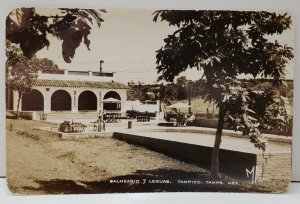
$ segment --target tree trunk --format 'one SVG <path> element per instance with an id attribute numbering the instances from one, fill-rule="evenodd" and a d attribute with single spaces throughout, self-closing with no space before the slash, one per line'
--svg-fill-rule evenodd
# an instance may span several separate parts
<path id="1" fill-rule="evenodd" d="M 22 94 L 18 93 L 19 96 L 18 97 L 17 110 L 17 119 L 19 119 L 19 109 L 20 103 L 22 96 Z"/>
<path id="2" fill-rule="evenodd" d="M 219 158 L 218 160 L 219 150 L 221 142 L 222 133 L 224 121 L 225 112 L 222 107 L 220 107 L 219 112 L 219 117 L 216 134 L 215 141 L 212 153 L 211 162 L 211 174 L 212 178 L 218 178 L 219 174 Z"/>

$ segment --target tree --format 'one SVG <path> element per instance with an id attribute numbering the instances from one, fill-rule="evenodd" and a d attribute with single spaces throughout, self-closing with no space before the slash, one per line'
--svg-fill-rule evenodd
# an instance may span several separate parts
<path id="1" fill-rule="evenodd" d="M 145 97 L 145 92 L 149 91 L 148 90 L 148 89 L 147 85 L 144 85 L 141 81 L 137 82 L 137 84 L 132 81 L 133 82 L 128 83 L 129 90 L 128 91 L 128 100 L 141 100 L 143 101 Z"/>
<path id="2" fill-rule="evenodd" d="M 39 58 L 33 57 L 30 61 L 32 69 L 32 71 L 37 72 L 37 71 L 48 70 L 59 70 L 59 68 L 57 64 L 56 64 L 51 60 L 47 58 Z"/>
<path id="3" fill-rule="evenodd" d="M 186 76 L 180 76 L 182 77 L 178 77 L 176 80 L 176 84 L 183 87 L 186 86 L 187 82 Z"/>
<path id="4" fill-rule="evenodd" d="M 21 49 L 17 46 L 7 41 L 6 44 L 6 54 L 7 58 L 6 65 L 6 86 L 12 90 L 13 90 L 17 91 L 18 95 L 17 110 L 17 118 L 19 118 L 19 106 L 23 95 L 31 89 L 33 82 L 34 77 L 35 79 L 35 73 L 29 70 L 28 68 L 30 65 L 29 60 L 25 57 L 23 55 Z"/>
<path id="5" fill-rule="evenodd" d="M 158 22 L 158 18 L 169 23 L 170 26 L 178 26 L 177 30 L 164 39 L 165 45 L 157 51 L 157 69 L 161 80 L 173 81 L 176 76 L 190 68 L 202 69 L 205 81 L 202 94 L 206 101 L 213 101 L 219 106 L 219 115 L 214 146 L 211 159 L 211 174 L 214 178 L 218 177 L 219 167 L 219 149 L 221 142 L 224 121 L 230 122 L 236 131 L 241 131 L 243 135 L 248 136 L 255 146 L 264 150 L 266 143 L 261 136 L 259 129 L 262 125 L 273 126 L 279 124 L 283 126 L 288 121 L 285 100 L 281 97 L 277 98 L 269 93 L 259 93 L 249 87 L 244 87 L 238 77 L 242 75 L 266 78 L 271 78 L 274 86 L 282 84 L 285 74 L 285 65 L 294 57 L 292 48 L 271 40 L 270 36 L 275 34 L 280 35 L 291 26 L 292 21 L 290 15 L 264 12 L 213 11 L 183 11 L 159 10 L 154 13 L 154 21 Z M 261 106 L 262 110 L 254 109 Z"/>
<path id="6" fill-rule="evenodd" d="M 34 56 L 35 53 L 46 46 L 48 47 L 50 43 L 47 38 L 47 35 L 52 35 L 63 41 L 62 46 L 62 54 L 65 62 L 70 63 L 75 54 L 75 50 L 83 40 L 89 51 L 90 40 L 87 38 L 90 33 L 91 27 L 95 20 L 99 28 L 103 20 L 101 17 L 102 13 L 106 12 L 105 10 L 97 9 L 59 9 L 60 13 L 54 16 L 39 15 L 34 8 L 19 8 L 14 10 L 7 16 L 6 23 L 6 38 L 13 43 L 19 44 L 24 56 L 30 59 Z"/>
<path id="7" fill-rule="evenodd" d="M 6 65 L 6 86 L 12 90 L 18 91 L 17 114 L 17 118 L 19 118 L 19 110 L 20 102 L 24 94 L 30 91 L 34 82 L 34 78 L 35 80 L 37 71 L 42 70 L 50 70 L 48 69 L 55 70 L 59 67 L 52 61 L 46 58 L 39 59 L 35 57 L 31 60 L 24 56 L 20 48 L 15 44 L 10 43 L 7 39 L 6 44 L 6 54 L 7 58 Z"/>
<path id="8" fill-rule="evenodd" d="M 185 76 L 180 76 L 182 77 L 178 77 L 176 81 L 177 91 L 177 97 L 179 100 L 183 100 L 188 98 L 188 81 Z"/>
<path id="9" fill-rule="evenodd" d="M 174 84 L 170 84 L 164 85 L 162 82 L 159 86 L 159 87 L 157 95 L 158 100 L 163 101 L 161 102 L 167 105 L 171 105 L 171 101 L 177 100 L 178 91 L 177 90 Z"/>
<path id="10" fill-rule="evenodd" d="M 25 64 L 18 64 L 11 69 L 10 70 L 7 77 L 6 82 L 7 87 L 13 90 L 17 91 L 18 95 L 17 110 L 17 118 L 19 118 L 19 110 L 20 102 L 24 94 L 30 91 L 33 84 L 33 81 L 35 77 L 35 73 L 33 72 L 28 71 L 28 67 L 27 64 L 23 63 Z"/>

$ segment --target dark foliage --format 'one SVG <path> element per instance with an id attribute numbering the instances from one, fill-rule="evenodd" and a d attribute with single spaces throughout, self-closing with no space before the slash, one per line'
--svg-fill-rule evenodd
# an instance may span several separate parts
<path id="1" fill-rule="evenodd" d="M 154 22 L 159 20 L 168 22 L 170 26 L 177 26 L 178 30 L 164 39 L 165 44 L 157 52 L 157 70 L 160 75 L 159 80 L 173 81 L 176 76 L 190 68 L 202 69 L 203 77 L 207 81 L 203 84 L 202 95 L 206 101 L 213 101 L 219 106 L 219 118 L 212 158 L 212 175 L 218 177 L 218 156 L 224 122 L 230 122 L 234 128 L 250 138 L 250 140 L 255 146 L 264 150 L 266 143 L 261 136 L 259 129 L 261 125 L 275 125 L 286 126 L 289 119 L 287 112 L 288 105 L 283 97 L 276 98 L 266 90 L 262 95 L 242 85 L 241 81 L 236 79 L 241 75 L 249 75 L 254 78 L 259 77 L 272 79 L 272 84 L 276 86 L 282 84 L 285 74 L 285 68 L 289 60 L 293 59 L 293 49 L 276 41 L 270 40 L 269 36 L 275 34 L 279 35 L 291 27 L 292 21 L 290 15 L 268 12 L 255 12 L 249 11 L 245 12 L 233 11 L 187 11 L 159 10 L 154 13 Z"/>
<path id="2" fill-rule="evenodd" d="M 36 52 L 42 49 L 46 46 L 48 47 L 50 43 L 47 37 L 48 33 L 63 41 L 62 46 L 62 54 L 65 61 L 70 63 L 75 54 L 75 50 L 83 40 L 89 51 L 90 40 L 88 38 L 91 28 L 90 24 L 96 22 L 99 28 L 103 20 L 101 17 L 101 13 L 106 12 L 105 10 L 87 9 L 60 9 L 60 15 L 50 16 L 41 15 L 36 12 L 35 8 L 19 8 L 14 10 L 7 16 L 6 23 L 6 38 L 13 43 L 20 44 L 20 48 L 21 48 L 25 57 L 32 58 Z"/>

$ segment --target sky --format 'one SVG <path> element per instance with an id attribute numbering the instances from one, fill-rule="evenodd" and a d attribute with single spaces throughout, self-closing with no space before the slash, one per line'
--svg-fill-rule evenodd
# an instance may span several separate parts
<path id="1" fill-rule="evenodd" d="M 124 83 L 131 81 L 137 82 L 140 81 L 146 84 L 151 84 L 156 82 L 158 76 L 155 67 L 156 55 L 155 51 L 161 48 L 164 44 L 163 39 L 174 32 L 176 28 L 170 26 L 165 22 L 153 22 L 153 11 L 149 10 L 120 10 L 114 9 L 107 12 L 103 17 L 104 21 L 99 29 L 94 23 L 89 38 L 91 41 L 90 52 L 83 43 L 76 50 L 76 54 L 71 63 L 64 62 L 61 52 L 61 46 L 62 42 L 53 37 L 49 36 L 50 46 L 41 50 L 37 53 L 37 57 L 43 58 L 44 57 L 51 59 L 62 69 L 73 70 L 99 71 L 99 64 L 100 60 L 104 60 L 103 68 L 103 72 L 115 72 L 116 77 L 116 81 Z M 291 46 L 294 44 L 294 30 L 290 30 L 279 36 L 270 37 Z M 202 72 L 195 69 L 190 69 L 179 76 L 185 76 L 190 80 L 196 80 L 202 77 Z M 293 78 L 293 61 L 287 66 L 287 78 Z M 57 9 L 37 9 L 37 13 L 45 14 L 57 12 Z"/>

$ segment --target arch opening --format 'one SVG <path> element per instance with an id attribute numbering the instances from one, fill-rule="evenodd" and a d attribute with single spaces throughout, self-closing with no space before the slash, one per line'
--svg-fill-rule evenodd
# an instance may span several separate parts
<path id="1" fill-rule="evenodd" d="M 95 94 L 91 91 L 85 91 L 81 93 L 78 98 L 78 110 L 81 111 L 97 111 L 97 98 Z"/>
<path id="2" fill-rule="evenodd" d="M 103 106 L 103 110 L 110 111 L 114 111 L 118 110 L 117 111 L 121 110 L 121 98 L 119 94 L 117 92 L 113 91 L 111 91 L 107 92 L 104 96 L 103 101 L 104 101 Z M 111 101 L 109 100 L 112 99 Z"/>
<path id="3" fill-rule="evenodd" d="M 34 89 L 32 90 L 24 95 L 23 94 L 22 101 L 22 110 L 25 111 L 43 111 L 44 109 L 44 98 L 41 92 L 37 90 Z"/>
<path id="4" fill-rule="evenodd" d="M 63 90 L 58 90 L 54 92 L 51 97 L 51 111 L 71 111 L 71 97 L 69 93 L 67 91 Z"/>

